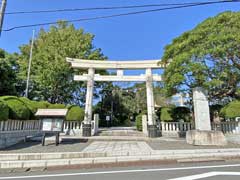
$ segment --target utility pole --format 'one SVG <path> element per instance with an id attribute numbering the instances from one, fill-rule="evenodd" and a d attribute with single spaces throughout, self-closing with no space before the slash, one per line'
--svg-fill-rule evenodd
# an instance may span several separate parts
<path id="1" fill-rule="evenodd" d="M 7 3 L 7 0 L 2 0 L 2 2 L 0 12 L 0 37 L 1 35 L 2 29 L 4 18 L 5 11 Z"/>
<path id="2" fill-rule="evenodd" d="M 33 47 L 34 43 L 34 39 L 35 31 L 33 30 L 32 38 L 31 43 L 30 53 L 29 60 L 28 68 L 27 79 L 26 88 L 25 97 L 28 97 L 29 85 L 30 73 L 31 69 L 32 55 Z"/>

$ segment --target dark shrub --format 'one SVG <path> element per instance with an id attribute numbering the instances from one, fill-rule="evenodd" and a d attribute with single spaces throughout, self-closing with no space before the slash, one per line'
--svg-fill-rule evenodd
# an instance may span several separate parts
<path id="1" fill-rule="evenodd" d="M 2 101 L 0 101 L 0 121 L 3 121 L 8 120 L 9 116 L 9 109 L 7 105 L 7 104 Z"/>
<path id="2" fill-rule="evenodd" d="M 176 121 L 184 120 L 184 122 L 190 122 L 191 120 L 191 112 L 189 108 L 185 107 L 176 107 L 172 110 L 172 114 L 171 116 L 175 122 Z"/>

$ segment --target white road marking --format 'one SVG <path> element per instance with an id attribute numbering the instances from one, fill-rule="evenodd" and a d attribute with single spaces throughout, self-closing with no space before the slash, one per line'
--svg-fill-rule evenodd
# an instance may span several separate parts
<path id="1" fill-rule="evenodd" d="M 107 174 L 113 174 L 130 173 L 145 172 L 149 172 L 168 171 L 177 171 L 184 170 L 203 169 L 219 168 L 234 167 L 240 167 L 240 164 L 230 164 L 226 165 L 222 165 L 206 166 L 185 167 L 171 168 L 150 169 L 146 169 L 128 170 L 110 171 L 89 172 L 84 173 L 78 173 L 60 174 L 56 174 L 42 175 L 24 176 L 20 176 L 4 177 L 0 177 L 0 180 L 15 179 L 21 179 L 40 178 L 44 178 L 57 177 L 76 176 L 90 175 Z"/>
<path id="2" fill-rule="evenodd" d="M 222 175 L 221 176 L 223 175 L 226 176 L 240 176 L 240 172 L 208 172 L 210 173 L 205 173 L 196 175 L 188 176 L 178 178 L 170 179 L 168 180 L 194 180 L 210 177 Z"/>

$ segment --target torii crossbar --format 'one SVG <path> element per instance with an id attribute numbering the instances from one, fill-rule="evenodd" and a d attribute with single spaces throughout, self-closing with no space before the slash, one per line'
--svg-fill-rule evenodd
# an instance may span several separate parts
<path id="1" fill-rule="evenodd" d="M 89 60 L 69 58 L 66 58 L 67 62 L 69 62 L 73 68 L 84 69 L 88 69 L 88 74 L 78 75 L 74 75 L 74 81 L 87 81 L 87 90 L 85 107 L 85 111 L 83 132 L 83 136 L 91 136 L 91 127 L 92 113 L 93 95 L 94 81 L 112 81 L 135 82 L 146 82 L 147 99 L 148 121 L 148 129 L 150 137 L 156 137 L 156 125 L 154 104 L 153 85 L 153 81 L 162 81 L 161 75 L 156 74 L 152 75 L 152 69 L 162 69 L 165 67 L 158 62 L 161 60 L 128 61 L 115 61 Z M 133 69 L 145 69 L 145 75 L 134 76 L 124 75 L 124 70 L 130 70 Z M 105 69 L 103 70 L 116 69 L 117 71 L 117 75 L 103 75 L 95 74 L 95 69 Z"/>

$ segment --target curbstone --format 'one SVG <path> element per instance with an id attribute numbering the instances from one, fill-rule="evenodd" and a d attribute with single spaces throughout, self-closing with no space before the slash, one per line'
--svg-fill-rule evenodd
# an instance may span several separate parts
<path id="1" fill-rule="evenodd" d="M 40 160 L 36 161 L 33 160 L 29 161 L 22 161 L 22 167 L 25 168 L 40 167 L 46 167 L 46 161 L 44 160 Z"/>
<path id="2" fill-rule="evenodd" d="M 55 166 L 60 166 L 69 165 L 70 164 L 70 160 L 68 159 L 61 159 L 57 160 L 52 160 L 46 161 L 46 167 Z"/>
<path id="3" fill-rule="evenodd" d="M 5 161 L 7 162 L 2 161 L 1 163 L 0 161 L 0 165 L 1 169 L 8 169 L 12 168 L 10 169 L 18 168 L 22 168 L 23 166 L 23 162 L 21 161 L 14 161 L 14 163 L 10 161 Z"/>
<path id="4" fill-rule="evenodd" d="M 107 157 L 103 158 L 102 157 L 98 158 L 94 158 L 93 161 L 94 164 L 103 163 L 116 163 L 117 161 L 117 157 Z"/>
<path id="5" fill-rule="evenodd" d="M 85 164 L 93 164 L 93 158 L 86 158 L 82 159 L 71 159 L 69 162 L 70 165 L 77 165 L 80 164 L 78 165 Z"/>

